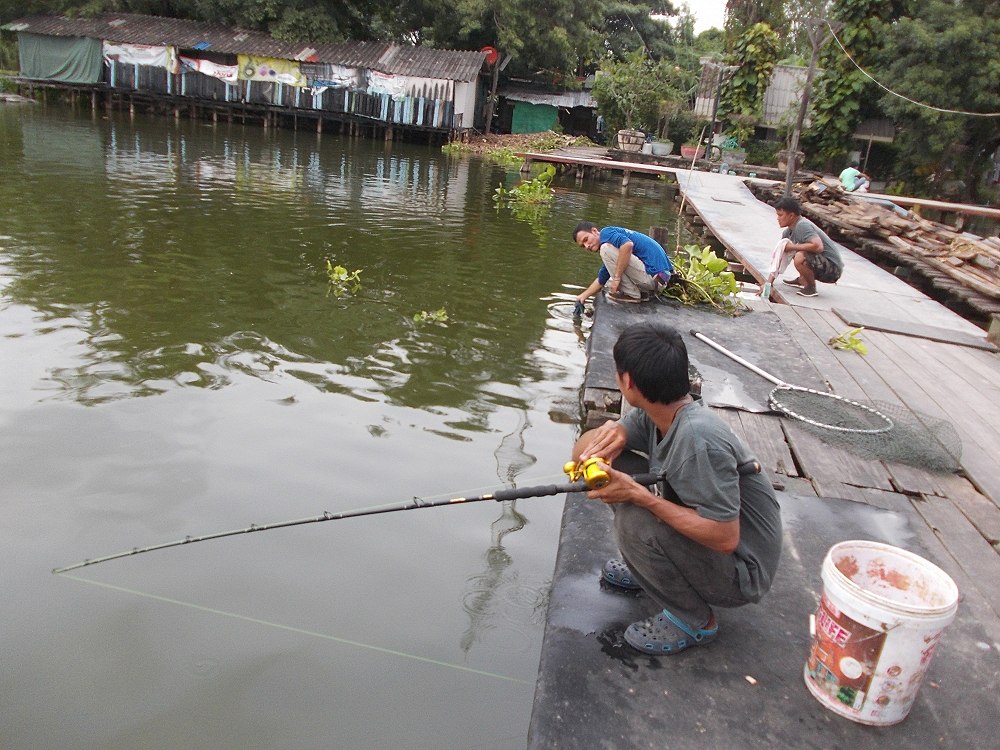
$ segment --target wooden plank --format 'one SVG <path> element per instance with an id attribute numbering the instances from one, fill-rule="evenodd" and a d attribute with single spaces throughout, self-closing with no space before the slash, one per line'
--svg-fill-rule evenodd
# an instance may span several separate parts
<path id="1" fill-rule="evenodd" d="M 908 321 L 899 321 L 870 313 L 834 308 L 833 312 L 848 325 L 872 330 L 883 331 L 903 335 L 982 349 L 994 352 L 1000 351 L 1000 348 L 988 341 L 984 332 L 981 339 L 960 331 Z"/>
<path id="2" fill-rule="evenodd" d="M 829 312 L 803 309 L 799 311 L 800 317 L 813 331 L 843 368 L 863 390 L 865 399 L 882 401 L 898 404 L 902 401 L 892 386 L 865 356 L 852 351 L 835 350 L 828 342 L 831 337 L 841 334 L 844 329 L 839 326 L 836 316 Z"/>
<path id="3" fill-rule="evenodd" d="M 960 480 L 950 491 L 948 497 L 991 546 L 1000 554 L 1000 507 L 995 503 L 981 494 L 969 483 L 965 479 L 955 478 Z"/>
<path id="4" fill-rule="evenodd" d="M 946 385 L 954 382 L 955 378 L 952 368 L 916 351 L 912 355 L 907 351 L 918 348 L 901 346 L 892 334 L 873 332 L 869 340 L 870 346 L 869 356 L 880 370 L 892 378 L 893 386 L 912 410 L 950 421 L 962 439 L 962 452 L 961 465 L 977 487 L 990 498 L 1000 499 L 1000 475 L 997 471 L 996 457 L 1000 454 L 1000 436 L 997 431 L 1000 420 L 1000 404 L 985 398 L 968 388 L 950 388 Z M 948 346 L 931 342 L 925 342 L 936 348 Z"/>
<path id="5" fill-rule="evenodd" d="M 922 495 L 922 499 L 914 499 L 913 506 L 944 545 L 948 552 L 967 575 L 969 579 L 993 609 L 995 616 L 1000 616 L 1000 556 L 963 514 L 955 512 L 955 507 L 948 499 Z"/>
<path id="6" fill-rule="evenodd" d="M 899 345 L 906 344 L 906 350 L 914 357 L 919 352 L 920 356 L 940 363 L 945 363 L 952 379 L 958 379 L 982 395 L 987 400 L 997 404 L 1000 411 L 1000 357 L 984 351 L 981 352 L 958 346 L 951 346 L 934 341 L 893 339 Z M 958 383 L 957 388 L 963 387 Z"/>
<path id="7" fill-rule="evenodd" d="M 772 474 L 795 477 L 799 476 L 799 472 L 785 439 L 780 417 L 749 412 L 741 412 L 739 416 L 747 438 L 747 442 L 754 451 L 768 472 Z"/>
<path id="8" fill-rule="evenodd" d="M 784 481 L 786 486 L 784 490 L 787 494 L 809 497 L 813 497 L 818 496 L 814 485 L 811 480 L 801 477 L 786 477 Z"/>
<path id="9" fill-rule="evenodd" d="M 909 498 L 905 495 L 899 493 L 869 488 L 862 488 L 861 490 L 866 502 L 870 505 L 886 510 L 909 514 L 912 510 Z"/>
<path id="10" fill-rule="evenodd" d="M 934 473 L 920 468 L 893 462 L 886 462 L 885 465 L 893 485 L 898 492 L 910 495 L 926 494 L 946 497 L 948 493 L 946 486 L 949 479 L 956 475 Z"/>
<path id="11" fill-rule="evenodd" d="M 782 490 L 786 489 L 785 477 L 771 468 L 771 460 L 768 456 L 769 452 L 775 450 L 776 447 L 762 441 L 754 439 L 747 432 L 741 419 L 742 414 L 739 410 L 713 407 L 713 411 L 724 421 L 728 424 L 735 434 L 753 451 L 755 456 L 761 463 L 774 489 Z M 780 446 L 785 446 L 783 434 L 779 434 Z"/>
<path id="12" fill-rule="evenodd" d="M 983 395 L 975 388 L 950 388 L 946 385 L 955 381 L 952 368 L 921 351 L 920 346 L 905 346 L 895 335 L 872 331 L 871 340 L 877 344 L 878 352 L 885 357 L 880 367 L 894 368 L 898 376 L 892 380 L 900 393 L 905 387 L 909 394 L 904 399 L 911 409 L 949 420 L 953 423 L 964 441 L 971 440 L 995 455 L 1000 455 L 1000 434 L 997 430 L 1000 423 L 1000 403 Z"/>
<path id="13" fill-rule="evenodd" d="M 871 193 L 860 195 L 852 195 L 851 199 L 862 200 L 887 200 L 901 206 L 919 206 L 953 213 L 985 216 L 1000 219 L 1000 209 L 970 204 L 960 204 L 920 198 Z"/>
<path id="14" fill-rule="evenodd" d="M 961 366 L 955 368 L 956 373 L 964 377 L 968 382 L 970 377 L 977 377 L 979 382 L 990 387 L 994 394 L 1000 391 L 1000 356 L 991 354 L 984 351 L 976 351 L 956 346 L 948 351 L 948 357 Z"/>
<path id="15" fill-rule="evenodd" d="M 866 502 L 860 488 L 871 488 L 889 491 L 894 490 L 887 471 L 881 463 L 855 454 L 838 446 L 825 443 L 810 430 L 793 420 L 783 419 L 783 426 L 788 443 L 804 475 L 812 480 L 818 494 L 825 497 L 839 497 Z"/>
<path id="16" fill-rule="evenodd" d="M 806 354 L 817 370 L 821 373 L 837 394 L 848 398 L 861 399 L 866 397 L 864 390 L 843 367 L 826 344 L 818 338 L 812 330 L 805 324 L 800 315 L 804 310 L 783 305 L 775 305 L 771 308 L 781 320 L 787 330 Z"/>

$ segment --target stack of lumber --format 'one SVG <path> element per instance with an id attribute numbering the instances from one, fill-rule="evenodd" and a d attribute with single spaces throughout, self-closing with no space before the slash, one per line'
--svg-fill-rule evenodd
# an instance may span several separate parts
<path id="1" fill-rule="evenodd" d="M 798 189 L 795 196 L 803 206 L 803 214 L 817 223 L 836 239 L 851 248 L 877 252 L 927 278 L 933 285 L 968 304 L 987 317 L 1000 313 L 1000 237 L 983 238 L 907 212 L 903 215 L 890 207 L 861 200 L 844 191 L 836 180 L 827 178 L 815 181 Z"/>

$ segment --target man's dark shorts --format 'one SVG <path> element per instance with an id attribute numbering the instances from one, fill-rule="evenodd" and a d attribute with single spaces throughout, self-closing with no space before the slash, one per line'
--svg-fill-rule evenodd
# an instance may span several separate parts
<path id="1" fill-rule="evenodd" d="M 807 253 L 805 259 L 807 264 L 813 272 L 817 281 L 825 283 L 834 283 L 839 280 L 841 274 L 841 270 L 825 256 L 821 253 Z"/>

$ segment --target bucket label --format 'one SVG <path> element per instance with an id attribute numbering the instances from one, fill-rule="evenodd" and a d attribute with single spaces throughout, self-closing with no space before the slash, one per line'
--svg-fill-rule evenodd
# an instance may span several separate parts
<path id="1" fill-rule="evenodd" d="M 853 620 L 838 609 L 823 593 L 816 615 L 816 630 L 807 664 L 807 671 L 815 687 L 829 695 L 831 699 L 837 701 L 854 710 L 860 710 L 866 699 L 886 637 L 886 632 L 874 630 Z"/>

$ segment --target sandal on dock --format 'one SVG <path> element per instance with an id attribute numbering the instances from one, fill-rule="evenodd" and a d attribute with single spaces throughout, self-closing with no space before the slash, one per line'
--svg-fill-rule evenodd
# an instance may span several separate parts
<path id="1" fill-rule="evenodd" d="M 625 630 L 624 637 L 627 643 L 637 650 L 654 655 L 673 655 L 695 645 L 705 645 L 713 640 L 718 632 L 717 624 L 710 629 L 692 629 L 669 611 L 665 609 L 656 615 L 643 621 L 632 624 Z"/>
<path id="2" fill-rule="evenodd" d="M 627 564 L 623 559 L 609 559 L 605 564 L 602 571 L 602 576 L 603 580 L 615 587 L 630 591 L 637 591 L 641 590 L 641 586 L 636 582 L 632 573 Z"/>

